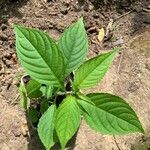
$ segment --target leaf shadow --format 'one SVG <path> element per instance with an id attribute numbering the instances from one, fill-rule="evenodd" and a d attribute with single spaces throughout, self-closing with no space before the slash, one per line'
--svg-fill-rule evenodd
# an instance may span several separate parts
<path id="1" fill-rule="evenodd" d="M 28 131 L 29 133 L 27 137 L 28 145 L 28 150 L 45 150 L 45 149 L 42 143 L 39 138 L 36 128 L 32 126 L 34 125 L 31 124 L 31 122 L 28 117 L 26 113 L 26 118 L 28 127 Z M 76 145 L 75 146 L 77 134 L 78 130 L 76 133 L 71 139 L 68 143 L 66 147 L 67 149 L 68 150 L 74 150 L 74 149 Z M 57 143 L 50 149 L 53 150 L 61 150 L 60 144 L 58 143 Z"/>
<path id="2" fill-rule="evenodd" d="M 145 131 L 145 134 L 140 136 L 136 138 L 135 142 L 131 145 L 131 150 L 150 150 L 150 127 L 149 130 Z"/>

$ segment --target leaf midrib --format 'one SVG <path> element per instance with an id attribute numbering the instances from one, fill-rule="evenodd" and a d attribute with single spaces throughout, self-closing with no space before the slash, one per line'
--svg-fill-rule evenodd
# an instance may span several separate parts
<path id="1" fill-rule="evenodd" d="M 67 129 L 67 130 L 62 130 L 65 131 L 63 133 L 63 137 L 67 137 L 66 139 L 68 140 L 68 129 L 68 125 L 69 121 L 68 120 L 71 119 L 72 121 L 71 117 L 72 119 L 71 115 L 71 111 L 69 110 L 71 110 L 70 108 L 67 112 L 68 114 L 67 120 L 65 122 L 66 122 L 65 125 L 65 129 Z M 64 103 L 67 103 L 67 107 L 69 107 L 69 109 L 71 105 L 72 108 L 72 104 L 71 104 L 72 102 L 71 99 L 69 103 L 68 100 Z M 61 143 L 63 146 L 64 148 L 64 145 L 66 145 L 67 142 L 65 142 L 67 141 L 63 139 L 63 142 Z M 67 136 L 66 135 L 66 131 L 67 131 Z M 64 108 L 62 109 L 67 109 L 65 108 Z M 70 131 L 70 130 L 69 129 L 69 131 Z M 70 134 L 70 133 L 69 132 L 69 134 Z M 65 144 L 64 144 L 64 143 L 65 143 Z"/>

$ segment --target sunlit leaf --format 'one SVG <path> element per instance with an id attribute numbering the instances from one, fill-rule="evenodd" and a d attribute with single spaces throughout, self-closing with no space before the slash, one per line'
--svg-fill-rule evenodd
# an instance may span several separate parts
<path id="1" fill-rule="evenodd" d="M 82 100 L 78 100 L 78 102 L 86 111 L 87 112 L 83 113 L 85 119 L 88 125 L 95 130 L 100 132 L 104 134 L 109 134 L 114 135 L 131 133 L 136 132 L 144 132 L 140 122 L 137 116 L 131 107 L 121 98 L 120 97 L 109 94 L 103 93 L 96 93 L 92 94 L 89 94 L 87 95 L 95 105 L 93 105 Z"/>

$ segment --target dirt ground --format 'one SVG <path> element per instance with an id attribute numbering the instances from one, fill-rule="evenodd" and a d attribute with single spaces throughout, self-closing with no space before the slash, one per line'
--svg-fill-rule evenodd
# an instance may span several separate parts
<path id="1" fill-rule="evenodd" d="M 20 108 L 19 104 L 18 85 L 19 87 L 20 77 L 25 73 L 17 61 L 15 47 L 15 38 L 13 30 L 13 24 L 15 23 L 30 27 L 35 27 L 47 32 L 55 39 L 57 40 L 65 28 L 82 16 L 83 16 L 90 43 L 90 49 L 88 57 L 92 57 L 102 52 L 118 46 L 123 48 L 114 61 L 112 66 L 103 81 L 96 87 L 85 92 L 97 92 L 101 91 L 116 94 L 125 98 L 136 112 L 145 130 L 145 134 L 132 134 L 124 136 L 114 136 L 116 137 L 102 135 L 93 131 L 83 122 L 82 123 L 76 138 L 75 144 L 70 144 L 70 149 L 75 150 L 150 150 L 150 2 L 147 0 L 139 0 L 135 1 L 131 0 L 110 0 L 112 1 L 104 0 L 52 0 L 9 0 L 5 1 L 1 0 L 0 3 L 0 150 L 42 150 L 44 149 L 40 143 L 32 126 L 28 126 L 26 117 L 24 111 Z M 108 34 L 104 39 L 103 43 L 100 43 L 97 39 L 98 29 L 103 28 L 105 29 L 113 18 L 113 29 L 109 30 Z M 60 150 L 56 146 L 54 150 Z"/>

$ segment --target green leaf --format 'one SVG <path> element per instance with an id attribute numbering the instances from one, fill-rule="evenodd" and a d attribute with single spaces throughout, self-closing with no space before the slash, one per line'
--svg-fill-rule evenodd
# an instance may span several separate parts
<path id="1" fill-rule="evenodd" d="M 77 90 L 87 88 L 95 85 L 103 78 L 109 67 L 112 62 L 113 59 L 117 51 L 115 50 L 104 54 L 102 54 L 89 60 L 84 63 L 79 68 L 75 73 L 73 85 L 74 89 Z"/>
<path id="2" fill-rule="evenodd" d="M 95 105 L 93 105 L 82 100 L 78 100 L 78 103 L 86 110 L 84 114 L 84 118 L 89 126 L 95 130 L 100 132 L 104 134 L 108 134 L 115 135 L 131 133 L 136 132 L 144 132 L 140 122 L 137 116 L 131 107 L 121 98 L 120 97 L 109 94 L 103 93 L 93 93 L 95 94 L 91 94 L 87 95 Z"/>
<path id="3" fill-rule="evenodd" d="M 43 99 L 41 103 L 40 104 L 40 110 L 41 114 L 45 114 L 43 113 L 48 109 L 49 105 L 48 100 L 47 99 Z"/>
<path id="4" fill-rule="evenodd" d="M 55 128 L 59 139 L 61 144 L 62 150 L 64 150 L 65 147 L 67 143 L 75 133 L 77 130 L 79 126 L 80 122 L 80 110 L 76 102 L 76 98 L 72 96 L 69 96 L 64 99 L 62 104 L 59 107 L 57 111 L 56 120 L 56 124 Z"/>
<path id="5" fill-rule="evenodd" d="M 45 33 L 35 29 L 26 28 L 18 25 L 15 26 L 16 40 L 16 45 L 17 53 L 22 65 L 30 76 L 34 79 L 38 81 L 40 83 L 48 85 L 53 85 L 59 87 L 63 87 L 64 71 L 63 66 L 64 68 L 64 62 L 63 57 L 57 46 L 51 38 Z"/>
<path id="6" fill-rule="evenodd" d="M 82 93 L 81 92 L 77 92 L 78 99 L 80 99 L 92 104 L 95 105 L 91 100 L 91 99 Z"/>
<path id="7" fill-rule="evenodd" d="M 54 144 L 54 135 L 53 137 L 54 131 L 55 119 L 56 111 L 56 107 L 55 105 L 51 105 L 48 109 L 42 116 L 39 121 L 38 127 L 37 131 L 38 129 L 38 134 L 43 144 L 47 150 L 49 150 Z"/>
<path id="8" fill-rule="evenodd" d="M 33 79 L 31 79 L 27 84 L 25 88 L 26 88 L 27 94 L 28 97 L 31 98 L 38 98 L 42 96 L 42 92 L 40 90 L 41 84 L 36 81 Z"/>
<path id="9" fill-rule="evenodd" d="M 66 30 L 65 31 L 62 36 L 58 43 L 59 49 L 63 52 L 65 60 L 65 74 L 67 75 L 80 66 L 84 60 L 85 57 L 88 49 L 88 40 L 86 32 L 84 28 L 83 19 L 81 18 L 74 24 Z"/>
<path id="10" fill-rule="evenodd" d="M 38 118 L 38 112 L 34 107 L 30 107 L 28 111 L 28 113 L 29 117 L 32 122 L 33 123 L 37 123 L 39 119 Z"/>

